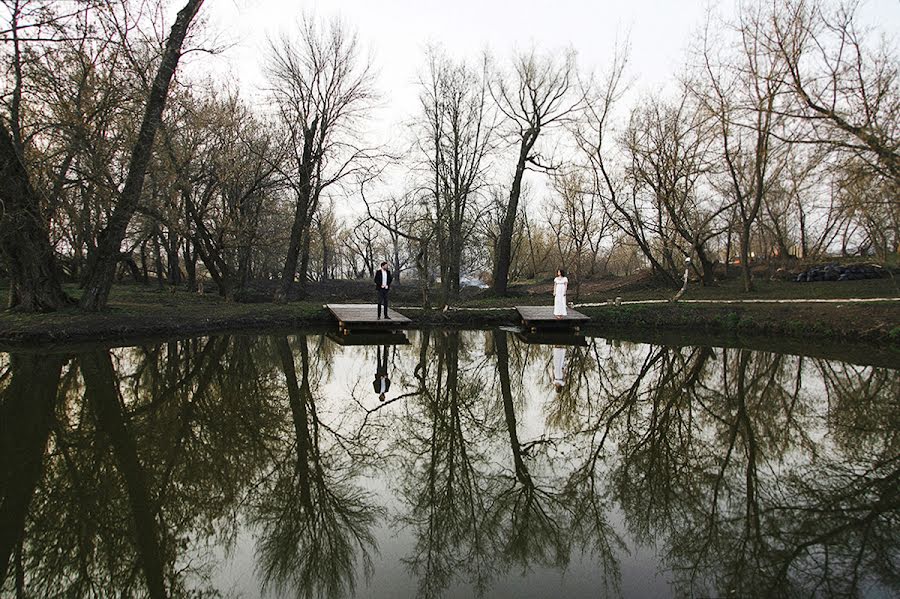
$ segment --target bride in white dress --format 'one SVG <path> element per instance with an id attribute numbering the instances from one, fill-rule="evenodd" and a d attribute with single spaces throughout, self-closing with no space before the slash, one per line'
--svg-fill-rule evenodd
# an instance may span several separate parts
<path id="1" fill-rule="evenodd" d="M 554 280 L 554 316 L 559 319 L 567 315 L 566 300 L 566 296 L 568 284 L 568 280 L 563 269 L 558 269 L 556 278 Z"/>
<path id="2" fill-rule="evenodd" d="M 561 393 L 565 383 L 565 370 L 566 348 L 559 346 L 554 346 L 552 350 L 553 358 L 553 383 L 557 393 Z"/>

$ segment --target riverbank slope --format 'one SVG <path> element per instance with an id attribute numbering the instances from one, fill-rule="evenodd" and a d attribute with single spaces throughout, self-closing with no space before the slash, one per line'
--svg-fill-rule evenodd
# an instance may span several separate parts
<path id="1" fill-rule="evenodd" d="M 824 284 L 763 284 L 754 295 L 745 295 L 724 287 L 690 289 L 680 303 L 663 301 L 670 291 L 645 288 L 614 290 L 621 303 L 597 293 L 579 298 L 578 309 L 592 318 L 591 329 L 623 331 L 635 330 L 733 333 L 805 339 L 816 338 L 900 345 L 900 298 L 890 280 Z M 0 313 L 0 347 L 91 341 L 111 341 L 146 337 L 200 335 L 209 333 L 267 328 L 292 328 L 329 325 L 334 322 L 322 304 L 331 301 L 365 301 L 365 287 L 336 290 L 332 286 L 312 290 L 307 299 L 282 304 L 228 302 L 217 296 L 125 285 L 115 287 L 107 310 L 99 313 L 83 313 L 74 308 L 48 314 Z M 486 295 L 465 298 L 445 309 L 423 310 L 412 303 L 413 293 L 397 294 L 397 308 L 402 306 L 417 325 L 474 327 L 519 324 L 514 305 L 546 303 L 550 296 L 538 284 L 517 289 L 513 297 L 493 298 Z M 880 298 L 885 300 L 858 302 L 852 299 Z M 812 297 L 797 297 L 801 291 Z"/>

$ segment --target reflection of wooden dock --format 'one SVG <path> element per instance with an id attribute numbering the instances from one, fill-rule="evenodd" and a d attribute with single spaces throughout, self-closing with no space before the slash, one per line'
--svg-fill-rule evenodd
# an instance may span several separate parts
<path id="1" fill-rule="evenodd" d="M 541 345 L 566 346 L 579 346 L 583 347 L 588 345 L 588 341 L 583 335 L 571 330 L 564 330 L 557 329 L 553 330 L 545 330 L 534 332 L 522 332 L 517 335 L 519 339 L 528 344 Z"/>
<path id="2" fill-rule="evenodd" d="M 393 310 L 389 311 L 389 319 L 377 319 L 377 304 L 328 304 L 324 306 L 332 313 L 337 320 L 340 328 L 346 334 L 351 330 L 393 330 L 405 328 L 412 322 L 409 318 Z"/>
<path id="3" fill-rule="evenodd" d="M 577 330 L 579 326 L 585 324 L 590 321 L 589 317 L 570 308 L 567 309 L 567 315 L 560 318 L 554 316 L 552 306 L 517 306 L 516 309 L 521 317 L 525 327 L 533 331 L 543 328 L 547 329 L 572 328 Z"/>
<path id="4" fill-rule="evenodd" d="M 392 346 L 403 345 L 408 345 L 410 341 L 403 332 L 377 331 L 363 331 L 361 332 L 351 332 L 348 334 L 339 334 L 332 332 L 328 333 L 327 337 L 334 342 L 342 346 L 383 346 L 388 345 Z"/>

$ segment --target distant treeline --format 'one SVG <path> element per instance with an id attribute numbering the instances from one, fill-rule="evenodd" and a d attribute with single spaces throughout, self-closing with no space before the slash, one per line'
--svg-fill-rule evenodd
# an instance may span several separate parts
<path id="1" fill-rule="evenodd" d="M 628 43 L 610 49 L 611 59 L 595 73 L 577 62 L 576 52 L 533 48 L 475 62 L 458 59 L 437 46 L 426 49 L 418 69 L 419 107 L 389 146 L 367 142 L 375 105 L 391 99 L 379 95 L 376 72 L 350 22 L 303 17 L 293 32 L 270 39 L 262 60 L 267 80 L 262 102 L 249 100 L 244 90 L 202 75 L 208 55 L 219 52 L 202 24 L 202 0 L 187 1 L 163 41 L 163 10 L 153 2 L 87 3 L 5 0 L 0 8 L 4 78 L 0 124 L 1 263 L 11 284 L 10 305 L 26 310 L 53 310 L 70 301 L 60 285 L 67 280 L 81 283 L 83 309 L 101 309 L 117 276 L 195 290 L 205 281 L 232 299 L 256 279 L 276 280 L 272 299 L 285 300 L 311 280 L 370 276 L 383 258 L 391 261 L 398 276 L 441 282 L 440 294 L 452 298 L 465 276 L 482 276 L 502 296 L 513 279 L 545 277 L 562 264 L 577 280 L 646 268 L 677 286 L 687 258 L 704 285 L 714 283 L 717 261 L 740 266 L 746 290 L 752 289 L 752 261 L 775 256 L 813 258 L 829 253 L 895 256 L 900 246 L 898 54 L 895 42 L 860 23 L 856 3 L 804 1 L 741 3 L 731 18 L 712 18 L 692 42 L 685 63 L 667 90 L 638 96 L 629 88 Z M 194 75 L 174 74 L 187 53 Z"/>

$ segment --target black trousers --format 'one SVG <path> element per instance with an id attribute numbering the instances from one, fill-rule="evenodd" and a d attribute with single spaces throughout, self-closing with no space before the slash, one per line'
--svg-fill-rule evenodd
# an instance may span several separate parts
<path id="1" fill-rule="evenodd" d="M 381 315 L 381 310 L 382 304 L 384 307 L 384 316 L 387 317 L 388 315 L 388 297 L 389 289 L 382 288 L 378 288 L 377 293 L 378 317 L 382 316 Z"/>

